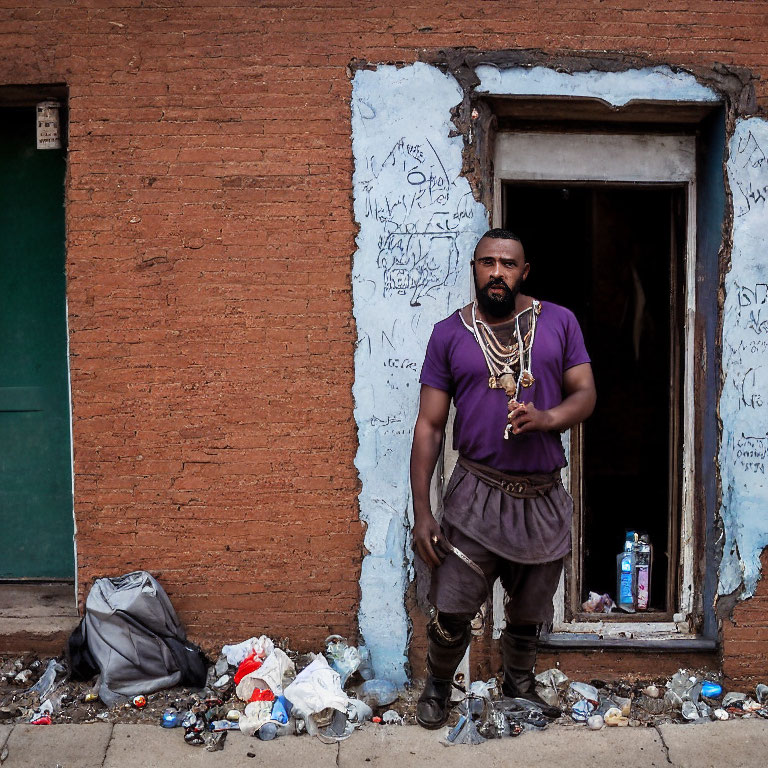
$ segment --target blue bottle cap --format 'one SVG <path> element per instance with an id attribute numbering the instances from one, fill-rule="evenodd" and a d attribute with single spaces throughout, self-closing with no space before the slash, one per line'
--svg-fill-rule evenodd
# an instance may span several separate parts
<path id="1" fill-rule="evenodd" d="M 178 711 L 174 709 L 167 709 L 162 716 L 161 723 L 162 727 L 169 728 L 173 728 L 178 726 L 179 724 L 180 715 Z"/>

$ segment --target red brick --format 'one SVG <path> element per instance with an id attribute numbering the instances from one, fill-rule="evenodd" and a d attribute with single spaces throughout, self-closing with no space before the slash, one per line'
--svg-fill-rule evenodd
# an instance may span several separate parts
<path id="1" fill-rule="evenodd" d="M 652 55 L 652 62 L 694 67 L 720 63 L 750 67 L 761 78 L 756 87 L 761 109 L 768 107 L 765 3 L 700 0 L 614 0 L 610 3 L 548 0 L 527 4 L 458 0 L 441 3 L 366 3 L 365 11 L 341 0 L 226 4 L 193 0 L 155 9 L 138 0 L 6 8 L 0 17 L 0 84 L 66 83 L 69 89 L 69 160 L 67 190 L 67 259 L 79 576 L 82 592 L 93 577 L 143 566 L 160 573 L 192 634 L 214 645 L 262 632 L 289 635 L 297 648 L 314 648 L 331 631 L 355 635 L 363 530 L 358 520 L 352 385 L 354 354 L 350 268 L 356 231 L 351 208 L 350 82 L 346 67 L 354 57 L 377 62 L 414 62 L 425 47 L 474 46 L 478 49 L 539 48 L 551 52 L 605 51 Z M 735 625 L 724 627 L 725 652 L 734 673 L 754 669 L 768 637 L 768 597 L 759 586 L 757 595 L 736 608 Z M 315 396 L 308 401 L 303 377 L 312 377 Z M 630 668 L 632 659 L 612 657 L 616 668 Z M 254 621 L 252 605 L 266 608 Z"/>

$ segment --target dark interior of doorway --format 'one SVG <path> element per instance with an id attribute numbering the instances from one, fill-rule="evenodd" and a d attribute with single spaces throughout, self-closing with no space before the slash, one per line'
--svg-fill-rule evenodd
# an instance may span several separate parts
<path id="1" fill-rule="evenodd" d="M 525 293 L 569 307 L 579 320 L 592 361 L 598 395 L 596 411 L 584 425 L 578 466 L 581 472 L 581 497 L 576 504 L 582 535 L 575 550 L 580 556 L 568 578 L 576 578 L 576 605 L 569 606 L 574 613 L 590 591 L 609 594 L 616 600 L 617 553 L 621 552 L 626 530 L 648 533 L 654 548 L 650 612 L 673 612 L 673 585 L 679 536 L 679 353 L 682 336 L 680 251 L 683 190 L 670 187 L 509 184 L 504 187 L 504 225 L 521 236 L 531 267 Z"/>

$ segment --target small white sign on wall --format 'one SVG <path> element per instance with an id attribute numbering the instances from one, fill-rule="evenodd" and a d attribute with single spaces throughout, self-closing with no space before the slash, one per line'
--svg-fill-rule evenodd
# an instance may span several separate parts
<path id="1" fill-rule="evenodd" d="M 61 149 L 59 113 L 60 103 L 55 101 L 39 102 L 36 107 L 37 117 L 37 149 Z"/>

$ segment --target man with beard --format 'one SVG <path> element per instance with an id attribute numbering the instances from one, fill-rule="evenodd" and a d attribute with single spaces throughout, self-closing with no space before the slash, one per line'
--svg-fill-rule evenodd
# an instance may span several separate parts
<path id="1" fill-rule="evenodd" d="M 420 377 L 422 386 L 410 460 L 414 515 L 413 546 L 432 571 L 430 598 L 435 610 L 428 627 L 427 683 L 417 706 L 417 721 L 426 728 L 438 728 L 448 720 L 452 679 L 470 641 L 470 622 L 485 601 L 497 576 L 507 592 L 506 627 L 501 637 L 504 671 L 503 694 L 512 697 L 523 697 L 540 705 L 548 716 L 558 716 L 559 710 L 549 707 L 535 694 L 534 671 L 540 627 L 553 621 L 553 598 L 570 544 L 572 501 L 560 481 L 560 470 L 566 463 L 559 433 L 586 419 L 593 412 L 596 396 L 590 362 L 577 320 L 566 308 L 525 295 L 520 291 L 531 268 L 518 237 L 507 230 L 491 229 L 478 241 L 472 263 L 477 300 L 434 326 Z M 455 400 L 454 445 L 460 457 L 445 492 L 443 517 L 440 526 L 433 517 L 429 496 L 430 482 L 441 447 L 451 399 Z"/>

